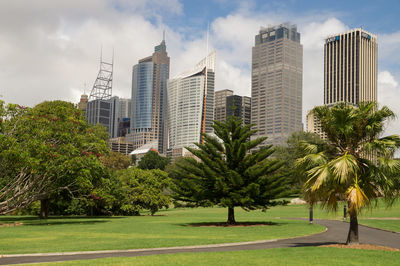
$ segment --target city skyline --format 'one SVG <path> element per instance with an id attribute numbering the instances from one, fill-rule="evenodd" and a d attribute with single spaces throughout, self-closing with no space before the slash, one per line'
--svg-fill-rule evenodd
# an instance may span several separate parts
<path id="1" fill-rule="evenodd" d="M 114 95 L 125 98 L 130 96 L 130 68 L 137 60 L 150 53 L 153 45 L 159 41 L 165 28 L 171 62 L 171 77 L 191 66 L 192 62 L 197 61 L 206 55 L 206 34 L 208 22 L 210 30 L 209 38 L 210 48 L 216 48 L 218 55 L 216 90 L 229 89 L 240 95 L 250 95 L 250 78 L 251 48 L 254 36 L 261 26 L 289 21 L 298 25 L 304 47 L 303 122 L 307 110 L 323 103 L 323 54 L 324 38 L 332 34 L 361 26 L 378 37 L 379 46 L 378 55 L 378 100 L 380 104 L 386 104 L 400 115 L 400 109 L 394 100 L 400 96 L 400 68 L 398 64 L 400 51 L 400 26 L 394 16 L 399 11 L 399 4 L 392 0 L 378 6 L 372 1 L 363 3 L 364 8 L 352 11 L 353 2 L 346 6 L 336 2 L 329 6 L 312 1 L 299 8 L 299 1 L 268 2 L 265 4 L 255 1 L 244 4 L 222 1 L 209 1 L 206 10 L 197 3 L 172 1 L 159 2 L 141 0 L 141 4 L 124 1 L 96 1 L 96 5 L 90 1 L 83 3 L 76 1 L 57 5 L 49 1 L 37 1 L 34 5 L 27 2 L 1 3 L 2 18 L 6 21 L 2 35 L 2 48 L 0 54 L 3 64 L 0 69 L 0 94 L 5 101 L 31 106 L 45 100 L 60 99 L 77 102 L 84 89 L 84 83 L 88 84 L 85 93 L 89 93 L 93 80 L 97 73 L 100 48 L 103 44 L 103 55 L 107 60 L 111 58 L 112 48 L 115 47 Z M 394 121 L 389 126 L 389 131 L 400 130 L 400 121 Z M 48 11 L 49 15 L 43 16 L 43 9 Z M 196 8 L 200 11 L 198 15 L 193 15 Z M 20 73 L 24 74 L 22 79 Z"/>

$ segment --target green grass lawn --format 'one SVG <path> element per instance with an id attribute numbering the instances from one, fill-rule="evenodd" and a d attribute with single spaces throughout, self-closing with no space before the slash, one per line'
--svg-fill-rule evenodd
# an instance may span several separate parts
<path id="1" fill-rule="evenodd" d="M 274 225 L 239 227 L 207 227 L 189 226 L 193 223 L 220 222 L 226 221 L 227 211 L 222 208 L 198 208 L 196 209 L 176 209 L 159 212 L 160 216 L 119 217 L 97 218 L 61 217 L 44 220 L 40 220 L 34 217 L 24 217 L 6 216 L 0 217 L 0 223 L 23 222 L 23 226 L 7 227 L 0 227 L 0 254 L 51 252 L 72 251 L 128 249 L 209 244 L 249 241 L 293 237 L 321 232 L 325 229 L 317 224 L 310 225 L 306 222 L 273 218 L 268 212 L 264 213 L 260 211 L 245 212 L 237 207 L 236 214 L 237 221 L 264 222 L 272 222 Z"/>
<path id="2" fill-rule="evenodd" d="M 400 252 L 390 251 L 366 250 L 345 249 L 318 247 L 302 247 L 298 248 L 279 248 L 273 249 L 225 252 L 197 253 L 186 253 L 133 257 L 111 258 L 91 260 L 72 261 L 57 263 L 54 265 L 193 265 L 191 266 L 200 265 L 397 265 L 400 260 Z M 38 265 L 49 265 L 47 264 L 35 264 Z"/>
<path id="3" fill-rule="evenodd" d="M 265 212 L 258 211 L 246 212 L 239 208 L 235 209 L 237 222 L 270 222 L 274 225 L 246 227 L 198 227 L 189 225 L 194 223 L 223 222 L 227 219 L 227 209 L 220 208 L 173 209 L 159 212 L 158 216 L 120 217 L 56 217 L 45 220 L 40 220 L 35 217 L 0 216 L 0 223 L 7 223 L 22 222 L 23 226 L 7 227 L 0 227 L 0 254 L 32 253 L 45 252 L 128 249 L 210 244 L 251 241 L 283 238 L 307 235 L 324 231 L 323 227 L 316 224 L 310 225 L 307 222 L 285 219 L 289 217 L 299 217 L 308 218 L 308 205 L 291 205 L 271 208 Z M 360 223 L 372 226 L 400 232 L 400 220 L 372 220 L 367 218 L 374 217 L 381 218 L 400 217 L 400 204 L 398 203 L 388 210 L 380 203 L 377 210 L 365 211 L 359 219 Z M 342 219 L 343 209 L 339 209 L 337 213 L 329 213 L 319 208 L 314 208 L 314 218 L 335 219 Z"/>

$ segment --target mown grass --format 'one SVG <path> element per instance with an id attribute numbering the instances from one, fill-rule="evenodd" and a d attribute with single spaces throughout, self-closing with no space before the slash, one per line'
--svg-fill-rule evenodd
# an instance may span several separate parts
<path id="1" fill-rule="evenodd" d="M 318 247 L 301 247 L 299 248 L 279 248 L 273 249 L 225 252 L 195 253 L 186 253 L 133 257 L 125 257 L 88 260 L 72 261 L 57 263 L 54 265 L 189 265 L 193 266 L 200 265 L 295 265 L 397 265 L 400 260 L 400 252 L 392 251 L 364 250 Z M 47 264 L 35 264 L 38 265 L 49 265 Z"/>
<path id="2" fill-rule="evenodd" d="M 257 211 L 246 212 L 236 207 L 236 221 L 241 222 L 270 222 L 274 225 L 245 227 L 205 227 L 191 226 L 191 224 L 221 222 L 227 221 L 227 210 L 223 208 L 176 209 L 161 211 L 158 216 L 120 217 L 55 217 L 45 220 L 40 220 L 35 217 L 0 216 L 0 223 L 23 223 L 23 226 L 7 227 L 0 227 L 0 254 L 32 253 L 45 252 L 78 251 L 146 248 L 225 243 L 284 238 L 307 235 L 323 231 L 323 227 L 315 224 L 310 225 L 305 221 L 299 221 L 286 219 L 290 217 L 308 218 L 308 205 L 291 205 L 271 208 L 265 212 Z M 371 217 L 380 218 L 400 217 L 400 204 L 396 203 L 392 208 L 385 208 L 381 201 L 377 209 L 367 210 L 360 216 L 359 223 L 385 229 L 400 232 L 400 220 L 379 220 L 366 219 Z M 344 210 L 340 207 L 337 213 L 327 212 L 319 208 L 314 208 L 314 219 L 342 219 Z"/>
<path id="3" fill-rule="evenodd" d="M 220 208 L 198 208 L 196 209 L 178 209 L 162 211 L 159 216 L 117 217 L 90 218 L 86 217 L 58 217 L 45 220 L 40 220 L 34 217 L 24 217 L 6 216 L 0 217 L 0 222 L 22 222 L 23 226 L 7 227 L 0 227 L 0 254 L 32 253 L 45 252 L 100 250 L 147 248 L 224 243 L 283 238 L 307 235 L 324 231 L 323 227 L 315 224 L 310 226 L 307 222 L 274 218 L 269 215 L 260 211 L 246 212 L 240 209 L 236 210 L 237 221 L 256 222 L 269 222 L 273 225 L 240 227 L 207 227 L 191 226 L 194 224 L 226 221 L 226 209 Z"/>

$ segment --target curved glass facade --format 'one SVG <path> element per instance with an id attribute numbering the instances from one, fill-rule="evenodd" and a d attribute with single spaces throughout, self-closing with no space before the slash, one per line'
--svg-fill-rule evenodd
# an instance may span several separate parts
<path id="1" fill-rule="evenodd" d="M 132 91 L 132 100 L 134 99 L 132 110 L 133 130 L 138 130 L 143 131 L 150 130 L 152 126 L 152 110 L 153 84 L 154 62 L 144 62 L 138 64 L 133 67 L 133 78 Z"/>

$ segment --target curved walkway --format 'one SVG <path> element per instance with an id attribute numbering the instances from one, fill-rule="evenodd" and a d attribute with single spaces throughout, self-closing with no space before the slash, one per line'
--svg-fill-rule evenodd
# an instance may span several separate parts
<path id="1" fill-rule="evenodd" d="M 161 254 L 169 254 L 187 252 L 207 252 L 228 251 L 247 250 L 273 248 L 299 247 L 306 246 L 316 246 L 340 243 L 344 243 L 346 240 L 349 224 L 340 221 L 328 220 L 314 220 L 315 223 L 325 226 L 327 231 L 309 236 L 286 239 L 235 243 L 197 246 L 177 247 L 144 249 L 128 250 L 95 251 L 87 252 L 74 252 L 56 253 L 34 254 L 3 255 L 0 259 L 0 265 L 9 264 L 35 263 L 44 262 L 50 262 L 76 260 L 84 260 L 111 257 L 122 257 L 141 256 Z M 385 246 L 400 249 L 400 234 L 359 225 L 360 243 Z"/>

